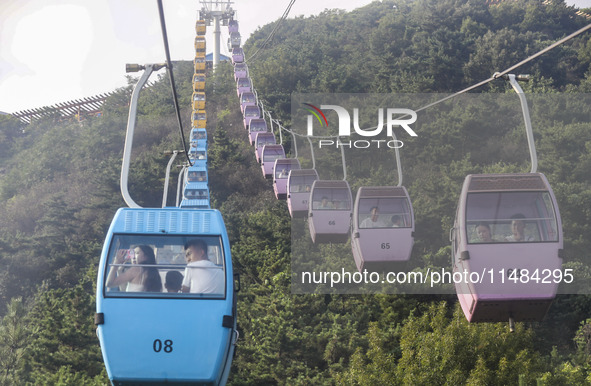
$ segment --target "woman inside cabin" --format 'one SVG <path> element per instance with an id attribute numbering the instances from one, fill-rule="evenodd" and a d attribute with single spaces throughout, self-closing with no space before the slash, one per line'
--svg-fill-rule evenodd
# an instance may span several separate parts
<path id="1" fill-rule="evenodd" d="M 492 238 L 492 233 L 489 224 L 485 222 L 480 222 L 475 228 L 479 243 L 488 243 L 496 241 Z"/>
<path id="2" fill-rule="evenodd" d="M 111 267 L 106 283 L 107 287 L 119 287 L 124 286 L 122 290 L 126 292 L 162 292 L 162 282 L 157 268 L 149 265 L 156 265 L 155 255 L 152 248 L 146 245 L 139 245 L 130 251 L 122 249 L 117 251 L 114 262 L 117 266 Z M 128 268 L 121 265 L 125 263 L 125 257 L 129 252 L 131 265 Z"/>

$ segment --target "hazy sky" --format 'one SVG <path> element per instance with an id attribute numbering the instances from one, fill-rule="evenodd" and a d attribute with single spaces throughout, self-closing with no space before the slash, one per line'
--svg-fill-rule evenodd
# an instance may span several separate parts
<path id="1" fill-rule="evenodd" d="M 0 0 L 0 110 L 9 113 L 104 93 L 125 85 L 125 63 L 152 63 L 165 61 L 156 0 Z M 201 4 L 196 0 L 163 0 L 172 60 L 192 60 L 194 53 L 195 23 Z M 257 28 L 278 19 L 283 13 L 290 0 L 234 0 L 233 6 L 237 14 L 243 41 Z M 339 8 L 349 10 L 368 4 L 372 0 L 297 0 L 288 17 L 317 14 L 325 9 Z M 566 2 L 581 7 L 591 7 L 591 0 L 571 0 Z M 222 53 L 226 53 L 225 44 L 228 35 L 226 27 L 222 27 L 221 43 Z M 213 27 L 208 27 L 208 53 L 213 49 L 212 35 Z"/>
<path id="2" fill-rule="evenodd" d="M 165 57 L 156 0 L 0 0 L 0 110 L 8 113 L 108 92 L 125 85 L 125 63 L 153 63 L 165 61 Z M 196 0 L 163 0 L 172 60 L 192 60 L 194 56 L 195 23 L 201 4 Z M 276 20 L 283 14 L 290 0 L 237 0 L 233 2 L 243 40 L 259 27 Z M 371 0 L 332 0 L 326 1 L 298 0 L 292 8 L 289 16 L 317 14 L 327 8 L 353 9 L 371 2 Z M 226 53 L 227 27 L 222 27 L 221 42 L 222 53 Z M 207 36 L 208 53 L 213 49 L 212 32 L 214 27 L 208 27 Z"/>

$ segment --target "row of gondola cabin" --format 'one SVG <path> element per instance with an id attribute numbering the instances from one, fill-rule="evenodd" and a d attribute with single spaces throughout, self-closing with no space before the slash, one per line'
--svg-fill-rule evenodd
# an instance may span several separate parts
<path id="1" fill-rule="evenodd" d="M 248 130 L 249 128 L 250 121 L 253 119 L 260 119 L 261 117 L 261 112 L 259 107 L 255 105 L 256 106 L 246 106 L 244 110 L 243 117 L 243 124 L 245 129 Z"/>
<path id="2" fill-rule="evenodd" d="M 281 159 L 276 159 L 274 164 L 273 171 L 273 187 L 275 195 L 277 199 L 287 199 L 287 191 L 288 178 L 291 171 L 299 170 L 301 167 L 298 159 L 292 158 L 283 158 Z"/>
<path id="3" fill-rule="evenodd" d="M 236 301 L 229 241 L 220 211 L 214 210 L 187 210 L 176 208 L 155 209 L 123 208 L 118 210 L 110 226 L 102 251 L 97 281 L 95 322 L 108 377 L 114 385 L 131 384 L 225 384 L 234 351 L 236 339 Z M 215 279 L 215 287 L 194 288 L 187 292 L 181 292 L 183 279 L 197 270 Z M 188 267 L 185 257 L 185 245 L 193 243 L 198 240 L 207 250 L 202 268 Z M 146 278 L 136 283 L 129 279 L 136 271 Z"/>
<path id="4" fill-rule="evenodd" d="M 206 61 L 205 57 L 201 56 L 196 56 L 194 59 L 194 67 L 195 73 L 204 73 L 206 69 Z"/>
<path id="5" fill-rule="evenodd" d="M 379 187 L 360 187 L 357 193 L 353 212 L 352 233 L 351 243 L 353 255 L 357 268 L 361 272 L 365 269 L 372 271 L 391 271 L 397 262 L 410 260 L 411 254 L 414 242 L 414 215 L 410 199 L 407 191 L 404 187 L 390 186 L 381 186 Z"/>
<path id="6" fill-rule="evenodd" d="M 193 75 L 193 91 L 196 92 L 205 92 L 205 75 L 200 73 L 198 73 Z"/>
<path id="7" fill-rule="evenodd" d="M 192 97 L 193 102 L 192 103 L 192 107 L 194 111 L 203 110 L 205 110 L 205 103 L 206 99 L 205 96 L 205 92 L 199 91 L 201 92 L 193 92 Z"/>
<path id="8" fill-rule="evenodd" d="M 261 166 L 262 172 L 265 178 L 271 178 L 273 175 L 273 169 L 275 164 L 275 160 L 285 158 L 285 152 L 283 146 L 278 144 L 273 145 L 264 145 L 261 154 Z"/>
<path id="9" fill-rule="evenodd" d="M 240 63 L 244 62 L 244 53 L 242 48 L 240 47 L 237 48 L 234 48 L 233 47 L 231 56 L 232 64 Z"/>
<path id="10" fill-rule="evenodd" d="M 254 145 L 255 141 L 257 135 L 261 133 L 267 133 L 268 131 L 268 127 L 265 120 L 262 118 L 254 118 L 256 119 L 251 119 L 248 126 L 249 136 L 249 142 L 251 146 Z"/>
<path id="11" fill-rule="evenodd" d="M 311 190 L 308 214 L 308 222 L 311 238 L 314 243 L 343 243 L 347 241 L 349 237 L 352 212 L 352 197 L 350 188 L 348 182 L 343 180 L 317 180 L 313 182 Z"/>
<path id="12" fill-rule="evenodd" d="M 246 106 L 256 106 L 257 104 L 256 98 L 254 93 L 250 91 L 245 91 L 240 94 L 240 106 L 242 114 L 244 114 L 244 110 Z"/>
<path id="13" fill-rule="evenodd" d="M 306 217 L 308 214 L 311 189 L 314 182 L 319 179 L 318 172 L 314 169 L 298 169 L 294 170 L 291 170 L 288 177 L 287 186 L 288 191 L 287 200 L 288 208 L 291 218 Z"/>
<path id="14" fill-rule="evenodd" d="M 237 82 L 238 78 L 244 78 L 249 76 L 248 72 L 248 68 L 246 64 L 247 63 L 242 62 L 240 63 L 236 63 L 234 66 L 234 81 Z"/>
<path id="15" fill-rule="evenodd" d="M 233 48 L 240 47 L 241 43 L 241 36 L 239 32 L 231 32 L 227 42 L 227 46 L 229 51 L 233 49 Z"/>
<path id="16" fill-rule="evenodd" d="M 193 111 L 191 116 L 192 124 L 192 129 L 190 139 L 189 158 L 192 164 L 186 169 L 185 180 L 185 185 L 183 191 L 183 198 L 179 206 L 185 208 L 190 208 L 205 209 L 210 208 L 207 168 L 207 135 L 206 131 L 207 121 L 207 116 L 205 108 L 205 95 L 206 63 L 205 56 L 206 52 L 205 29 L 205 22 L 201 23 L 196 24 L 197 36 L 195 40 L 196 57 L 194 62 L 195 66 L 193 102 Z"/>
<path id="17" fill-rule="evenodd" d="M 196 27 L 196 34 L 200 36 L 204 36 L 206 33 L 206 24 L 205 20 L 198 20 L 197 19 L 195 29 Z"/>
<path id="18" fill-rule="evenodd" d="M 237 95 L 240 99 L 241 94 L 245 92 L 252 92 L 252 83 L 250 78 L 248 77 L 244 77 L 246 78 L 240 78 L 236 81 L 236 85 Z"/>
<path id="19" fill-rule="evenodd" d="M 196 53 L 199 53 L 200 57 L 202 55 L 200 54 L 205 54 L 206 50 L 206 41 L 204 37 L 202 36 L 198 36 L 195 38 L 195 42 L 194 44 Z"/>
<path id="20" fill-rule="evenodd" d="M 258 163 L 262 163 L 262 154 L 263 148 L 267 145 L 276 145 L 276 138 L 274 134 L 270 132 L 262 132 L 255 135 L 255 157 Z"/>
<path id="21" fill-rule="evenodd" d="M 468 175 L 463 184 L 454 226 L 451 235 L 454 260 L 454 272 L 485 273 L 481 281 L 455 284 L 458 297 L 466 318 L 471 322 L 530 321 L 542 320 L 557 291 L 558 282 L 554 280 L 535 280 L 536 271 L 541 279 L 545 271 L 550 276 L 561 269 L 562 261 L 559 255 L 563 247 L 562 226 L 555 197 L 545 176 L 540 173 Z"/>

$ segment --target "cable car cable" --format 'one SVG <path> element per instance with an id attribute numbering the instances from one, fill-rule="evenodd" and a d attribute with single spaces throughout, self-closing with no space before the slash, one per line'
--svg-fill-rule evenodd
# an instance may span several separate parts
<path id="1" fill-rule="evenodd" d="M 291 9 L 296 0 L 292 0 L 288 5 L 282 16 L 278 21 L 276 25 L 269 35 L 262 44 L 260 48 L 250 57 L 249 56 L 248 60 L 250 63 L 256 56 L 267 44 L 272 38 L 275 34 L 282 22 L 285 20 Z"/>
<path id="2" fill-rule="evenodd" d="M 491 77 L 476 84 L 446 97 L 440 100 L 427 105 L 415 110 L 415 112 L 421 111 L 428 108 L 476 88 L 481 86 L 506 74 L 527 63 L 532 60 L 556 47 L 561 44 L 575 37 L 591 28 L 591 24 L 589 24 L 584 27 L 576 31 L 564 38 L 556 42 L 541 50 L 520 62 L 501 72 L 495 72 Z"/>
<path id="3" fill-rule="evenodd" d="M 177 95 L 176 91 L 174 78 L 173 73 L 173 66 L 171 60 L 166 27 L 163 8 L 162 0 L 157 0 L 159 13 L 160 22 L 164 45 L 165 53 L 166 55 L 167 71 L 169 75 L 171 86 L 174 105 L 180 132 L 183 149 L 188 162 L 191 167 L 192 163 L 189 157 L 185 140 Z"/>
<path id="4" fill-rule="evenodd" d="M 249 62 L 249 65 L 252 61 L 257 55 L 266 45 L 271 39 L 274 35 L 283 21 L 285 20 L 291 9 L 296 0 L 291 0 L 291 1 L 288 5 L 282 16 L 278 21 L 274 28 L 256 52 L 251 56 L 247 59 L 245 57 L 245 62 Z"/>

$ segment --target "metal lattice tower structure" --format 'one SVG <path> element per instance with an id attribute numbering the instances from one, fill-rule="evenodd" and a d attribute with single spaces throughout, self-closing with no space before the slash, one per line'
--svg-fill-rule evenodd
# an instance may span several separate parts
<path id="1" fill-rule="evenodd" d="M 235 14 L 235 10 L 232 7 L 233 2 L 229 0 L 225 1 L 213 0 L 200 0 L 202 7 L 199 13 L 199 20 L 205 20 L 207 25 L 210 26 L 213 22 L 214 28 L 214 40 L 213 63 L 214 70 L 216 68 L 220 57 L 220 21 L 222 25 L 227 26 L 229 21 L 233 19 Z"/>

